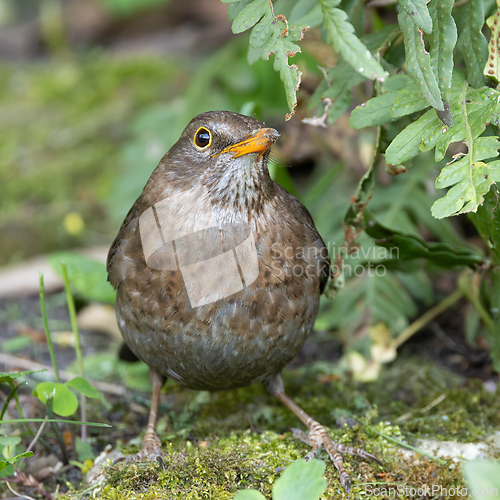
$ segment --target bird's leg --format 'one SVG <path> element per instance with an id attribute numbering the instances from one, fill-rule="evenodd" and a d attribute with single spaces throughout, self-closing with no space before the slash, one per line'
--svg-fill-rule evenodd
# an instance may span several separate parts
<path id="1" fill-rule="evenodd" d="M 136 454 L 135 459 L 140 461 L 156 459 L 158 457 L 166 456 L 161 447 L 161 442 L 155 431 L 156 426 L 161 390 L 165 382 L 165 378 L 152 369 L 150 369 L 150 377 L 152 385 L 152 392 L 149 415 L 147 427 L 145 435 L 143 439 L 140 451 Z"/>
<path id="2" fill-rule="evenodd" d="M 350 478 L 344 467 L 343 461 L 341 453 L 356 455 L 364 459 L 371 459 L 381 464 L 381 462 L 373 455 L 360 448 L 353 448 L 333 441 L 328 434 L 325 428 L 311 417 L 303 410 L 290 398 L 286 395 L 281 374 L 277 374 L 271 380 L 264 384 L 266 390 L 284 404 L 310 429 L 308 434 L 299 429 L 292 429 L 293 436 L 301 440 L 312 448 L 306 455 L 304 459 L 309 460 L 314 457 L 323 445 L 339 473 L 341 485 L 349 492 L 351 483 Z"/>
<path id="3" fill-rule="evenodd" d="M 161 449 L 161 442 L 155 431 L 161 391 L 165 381 L 165 378 L 152 369 L 150 369 L 150 377 L 152 384 L 152 393 L 147 427 L 145 435 L 142 441 L 141 448 L 136 454 L 127 456 L 122 456 L 116 459 L 111 463 L 110 468 L 120 462 L 124 461 L 128 464 L 136 461 L 141 462 L 145 461 L 147 462 L 156 460 L 161 464 L 163 469 L 165 469 L 162 458 L 167 454 Z"/>

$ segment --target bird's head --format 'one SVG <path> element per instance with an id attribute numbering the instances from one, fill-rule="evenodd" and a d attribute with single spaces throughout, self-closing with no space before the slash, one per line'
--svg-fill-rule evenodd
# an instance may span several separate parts
<path id="1" fill-rule="evenodd" d="M 227 111 L 212 111 L 203 113 L 193 118 L 184 130 L 179 140 L 172 147 L 160 163 L 155 176 L 155 182 L 161 182 L 162 178 L 188 188 L 200 183 L 209 191 L 214 203 L 227 203 L 234 207 L 251 209 L 267 194 L 275 188 L 266 167 L 271 145 L 279 138 L 279 133 L 274 129 L 265 127 L 264 123 L 250 117 Z"/>

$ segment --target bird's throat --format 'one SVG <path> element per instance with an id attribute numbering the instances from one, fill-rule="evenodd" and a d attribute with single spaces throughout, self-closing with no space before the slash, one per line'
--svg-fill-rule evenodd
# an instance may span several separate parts
<path id="1" fill-rule="evenodd" d="M 209 192 L 212 204 L 216 210 L 225 211 L 232 214 L 239 214 L 248 222 L 263 211 L 267 202 L 271 199 L 275 190 L 274 183 L 271 179 L 267 167 L 267 155 L 259 157 L 255 154 L 248 154 L 221 165 L 212 175 L 208 175 L 205 179 L 205 185 Z"/>

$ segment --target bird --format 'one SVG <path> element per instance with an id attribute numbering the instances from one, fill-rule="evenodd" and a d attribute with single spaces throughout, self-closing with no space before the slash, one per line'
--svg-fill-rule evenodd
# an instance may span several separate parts
<path id="1" fill-rule="evenodd" d="M 109 251 L 107 262 L 108 279 L 117 292 L 116 307 L 117 321 L 126 344 L 137 357 L 149 366 L 152 392 L 147 429 L 139 452 L 133 456 L 134 460 L 152 460 L 165 456 L 155 429 L 161 389 L 167 377 L 188 389 L 213 391 L 237 388 L 260 382 L 270 394 L 287 406 L 307 428 L 308 432 L 296 429 L 292 433 L 311 447 L 305 458 L 312 459 L 323 446 L 338 470 L 341 484 L 349 492 L 351 481 L 343 463 L 342 452 L 379 462 L 375 456 L 364 450 L 333 442 L 325 427 L 311 417 L 286 394 L 281 371 L 296 355 L 312 331 L 319 307 L 319 300 L 331 274 L 329 252 L 308 211 L 299 200 L 270 178 L 267 165 L 271 147 L 280 134 L 255 118 L 228 111 L 207 111 L 190 120 L 178 140 L 161 160 L 125 218 Z"/>

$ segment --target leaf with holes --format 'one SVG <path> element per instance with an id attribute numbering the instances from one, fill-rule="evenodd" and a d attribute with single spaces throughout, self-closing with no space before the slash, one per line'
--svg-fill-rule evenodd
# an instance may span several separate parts
<path id="1" fill-rule="evenodd" d="M 289 31 L 287 36 L 281 36 L 281 29 L 277 21 L 273 26 L 274 31 L 273 35 L 262 48 L 262 57 L 267 60 L 270 55 L 274 54 L 274 61 L 273 66 L 280 74 L 280 78 L 284 83 L 287 100 L 290 112 L 286 117 L 287 121 L 294 114 L 297 101 L 296 94 L 300 85 L 302 73 L 295 64 L 288 64 L 288 58 L 293 56 L 300 51 L 300 47 L 294 42 L 302 39 L 303 33 L 307 28 L 307 26 L 290 26 Z"/>
<path id="2" fill-rule="evenodd" d="M 244 5 L 241 9 L 239 4 L 230 0 L 222 0 L 226 3 L 231 3 L 232 8 L 230 15 L 234 15 L 232 26 L 233 33 L 241 33 L 253 27 L 249 40 L 249 61 L 254 62 L 260 58 L 268 60 L 270 55 L 274 55 L 273 68 L 279 72 L 281 80 L 284 84 L 287 101 L 290 113 L 285 116 L 289 120 L 294 113 L 297 102 L 296 95 L 301 82 L 301 73 L 295 64 L 289 64 L 288 58 L 293 56 L 301 51 L 300 46 L 295 43 L 303 38 L 303 32 L 309 27 L 305 24 L 295 25 L 289 24 L 283 16 L 274 14 L 272 3 L 268 0 L 255 0 L 250 3 L 244 1 Z"/>
<path id="3" fill-rule="evenodd" d="M 496 13 L 488 18 L 486 21 L 491 33 L 490 41 L 488 47 L 488 58 L 483 73 L 487 76 L 495 80 L 497 83 L 500 82 L 500 13 L 500 6 Z"/>
<path id="4" fill-rule="evenodd" d="M 461 141 L 469 141 L 469 134 L 472 139 L 477 138 L 485 129 L 494 116 L 500 113 L 500 92 L 489 88 L 475 89 L 469 87 L 462 91 L 462 96 L 452 101 L 452 112 L 454 125 L 441 135 L 437 141 L 435 152 L 435 160 L 438 161 L 443 158 L 450 143 Z"/>

